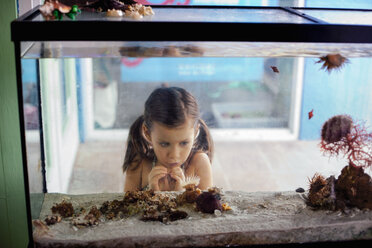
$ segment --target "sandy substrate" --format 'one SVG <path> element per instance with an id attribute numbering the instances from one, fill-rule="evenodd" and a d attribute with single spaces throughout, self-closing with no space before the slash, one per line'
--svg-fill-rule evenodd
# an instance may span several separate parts
<path id="1" fill-rule="evenodd" d="M 126 219 L 101 222 L 96 226 L 79 229 L 73 227 L 68 219 L 49 227 L 48 232 L 41 232 L 37 227 L 34 231 L 34 240 L 37 247 L 181 247 L 242 245 L 255 244 L 274 244 L 356 240 L 372 240 L 372 211 L 353 209 L 346 213 L 326 211 L 315 211 L 307 206 L 300 194 L 293 192 L 260 192 L 250 193 L 233 191 L 235 192 L 225 192 L 222 198 L 222 202 L 227 202 L 233 210 L 223 212 L 221 216 L 197 212 L 191 208 L 182 208 L 190 215 L 185 219 L 179 220 L 165 224 L 158 222 L 142 222 L 137 215 Z M 105 201 L 111 201 L 115 199 L 122 200 L 124 194 L 100 194 L 78 195 L 46 194 L 39 219 L 44 220 L 46 216 L 51 215 L 51 207 L 64 199 L 71 202 L 75 208 L 82 207 L 88 209 L 95 204 L 98 208 Z"/>

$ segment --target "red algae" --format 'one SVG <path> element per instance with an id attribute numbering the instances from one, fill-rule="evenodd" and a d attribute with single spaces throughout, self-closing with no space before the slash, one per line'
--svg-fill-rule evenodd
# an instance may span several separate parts
<path id="1" fill-rule="evenodd" d="M 340 209 L 343 210 L 347 207 L 356 207 L 360 209 L 372 209 L 372 180 L 370 176 L 363 171 L 372 165 L 372 133 L 368 132 L 365 126 L 359 123 L 355 123 L 349 115 L 338 115 L 331 118 L 324 123 L 322 128 L 321 135 L 320 149 L 325 154 L 332 156 L 342 155 L 348 159 L 348 165 L 343 168 L 340 175 L 337 180 L 332 176 L 326 179 L 317 173 L 310 181 L 310 186 L 307 204 L 315 208 L 336 210 Z"/>

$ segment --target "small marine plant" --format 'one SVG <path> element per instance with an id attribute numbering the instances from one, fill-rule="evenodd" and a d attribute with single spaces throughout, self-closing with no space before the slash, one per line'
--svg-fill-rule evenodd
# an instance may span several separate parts
<path id="1" fill-rule="evenodd" d="M 344 155 L 347 159 L 350 165 L 356 167 L 367 168 L 372 165 L 372 133 L 367 131 L 366 126 L 360 123 L 355 123 L 349 115 L 337 115 L 324 122 L 321 132 L 321 138 L 320 147 L 324 154 L 328 154 L 330 156 Z"/>
<path id="2" fill-rule="evenodd" d="M 324 155 L 328 155 L 334 157 L 341 155 L 347 159 L 348 165 L 343 168 L 340 175 L 337 179 L 333 176 L 326 179 L 317 173 L 310 181 L 310 187 L 307 204 L 315 208 L 319 208 L 335 210 L 339 209 L 343 210 L 347 207 L 357 207 L 361 209 L 367 208 L 372 210 L 372 180 L 370 176 L 363 171 L 372 166 L 372 133 L 367 130 L 366 126 L 362 123 L 356 123 L 349 115 L 336 115 L 325 122 L 322 126 L 320 148 Z"/>

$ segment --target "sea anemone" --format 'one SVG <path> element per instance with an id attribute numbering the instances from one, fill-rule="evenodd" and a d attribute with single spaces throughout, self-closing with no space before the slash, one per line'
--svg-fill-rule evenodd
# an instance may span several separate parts
<path id="1" fill-rule="evenodd" d="M 182 184 L 183 188 L 184 187 L 188 185 L 193 185 L 198 186 L 200 182 L 200 177 L 196 176 L 187 176 Z"/>
<path id="2" fill-rule="evenodd" d="M 317 63 L 323 63 L 321 69 L 325 69 L 326 71 L 330 72 L 335 69 L 341 69 L 344 65 L 344 64 L 349 62 L 349 60 L 341 55 L 339 54 L 328 54 L 328 55 L 319 58 L 319 61 L 315 62 Z"/>
<path id="3" fill-rule="evenodd" d="M 197 198 L 201 193 L 201 190 L 196 186 L 199 184 L 200 178 L 198 177 L 186 177 L 186 178 L 182 186 L 185 190 L 183 193 L 177 196 L 177 202 L 182 205 L 182 204 L 187 203 L 195 203 Z"/>
<path id="4" fill-rule="evenodd" d="M 327 181 L 323 176 L 317 173 L 309 180 L 310 183 L 310 187 L 308 197 L 308 202 L 310 206 L 316 207 L 320 207 L 322 208 L 327 206 L 328 204 L 328 199 L 331 193 L 331 191 Z"/>

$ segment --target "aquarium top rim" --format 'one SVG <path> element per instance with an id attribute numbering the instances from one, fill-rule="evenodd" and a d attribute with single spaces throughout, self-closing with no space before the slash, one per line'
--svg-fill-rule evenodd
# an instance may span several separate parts
<path id="1" fill-rule="evenodd" d="M 217 22 L 195 21 L 159 21 L 143 20 L 139 21 L 131 20 L 87 20 L 65 21 L 36 21 L 32 19 L 41 15 L 38 6 L 29 11 L 11 23 L 11 38 L 13 42 L 30 41 L 211 41 L 264 42 L 290 42 L 355 43 L 372 43 L 372 25 L 350 24 L 338 24 L 326 22 L 302 12 L 300 10 L 324 10 L 347 11 L 360 11 L 371 12 L 372 9 L 321 8 L 295 7 L 251 6 L 196 6 L 152 5 L 156 13 L 156 8 L 185 9 L 248 9 L 265 10 L 272 9 L 285 11 L 291 15 L 303 18 L 310 23 L 262 22 Z M 146 32 L 135 32 L 129 35 L 124 32 L 112 32 L 112 30 L 125 30 L 142 30 Z M 150 34 L 145 30 L 151 30 L 157 28 L 156 34 Z M 249 30 L 249 35 L 243 30 Z M 177 25 L 177 29 L 173 28 Z"/>

